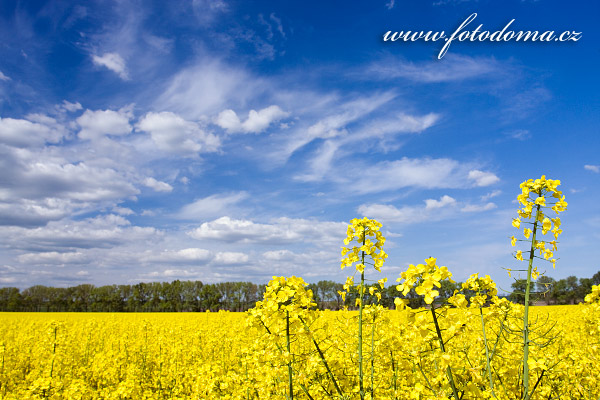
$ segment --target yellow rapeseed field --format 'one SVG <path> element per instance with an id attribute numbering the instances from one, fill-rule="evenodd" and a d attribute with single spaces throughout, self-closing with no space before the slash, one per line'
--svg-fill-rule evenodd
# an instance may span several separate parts
<path id="1" fill-rule="evenodd" d="M 287 366 L 290 359 L 295 379 L 293 390 L 296 398 L 311 399 L 338 398 L 333 382 L 334 378 L 346 398 L 357 398 L 356 343 L 355 328 L 357 313 L 350 311 L 322 311 L 312 319 L 310 336 L 293 327 L 289 354 L 285 349 L 285 340 L 277 340 L 277 333 L 246 324 L 252 318 L 245 313 L 105 314 L 47 313 L 0 313 L 0 399 L 267 399 L 288 397 Z M 429 345 L 429 336 L 434 335 L 427 310 L 379 311 L 374 326 L 368 312 L 365 318 L 364 349 L 367 386 L 374 390 L 367 395 L 382 399 L 442 399 L 438 393 L 446 384 L 444 369 L 447 363 L 451 364 L 464 399 L 486 398 L 490 395 L 477 389 L 485 386 L 485 365 L 481 331 L 467 319 L 480 316 L 463 310 L 450 309 L 440 323 L 447 341 L 445 355 Z M 598 316 L 590 305 L 532 307 L 534 329 L 543 331 L 555 324 L 549 344 L 543 348 L 534 347 L 532 369 L 535 381 L 545 371 L 533 399 L 597 399 L 600 395 L 600 364 Z M 519 373 L 519 340 L 512 344 L 504 341 L 492 360 L 492 367 L 500 373 L 504 382 L 496 381 L 496 397 L 506 399 L 519 398 L 517 381 Z M 488 338 L 492 346 L 503 318 L 486 309 Z M 330 376 L 312 341 L 317 341 L 331 371 Z"/>

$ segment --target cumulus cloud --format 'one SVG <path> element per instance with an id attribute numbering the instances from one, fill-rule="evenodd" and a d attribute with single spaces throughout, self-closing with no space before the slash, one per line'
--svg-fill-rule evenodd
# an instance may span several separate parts
<path id="1" fill-rule="evenodd" d="M 373 218 L 381 221 L 403 223 L 405 224 L 416 223 L 424 221 L 432 221 L 439 220 L 451 215 L 448 211 L 453 209 L 456 203 L 455 199 L 444 194 L 439 200 L 431 199 L 424 200 L 426 206 L 405 206 L 398 208 L 392 205 L 378 204 L 364 204 L 358 207 L 358 212 L 362 215 L 369 218 Z"/>
<path id="2" fill-rule="evenodd" d="M 149 177 L 142 181 L 144 185 L 158 192 L 170 192 L 174 189 L 173 188 L 170 184 L 160 181 L 156 180 L 155 178 Z"/>
<path id="3" fill-rule="evenodd" d="M 281 244 L 299 242 L 308 242 L 326 245 L 339 242 L 339 237 L 343 236 L 348 224 L 341 222 L 325 222 L 302 219 L 280 218 L 270 223 L 257 223 L 249 220 L 235 219 L 225 216 L 209 222 L 204 223 L 199 227 L 187 233 L 194 239 L 203 240 L 208 239 L 231 243 L 237 242 L 246 243 Z"/>
<path id="4" fill-rule="evenodd" d="M 193 122 L 185 120 L 178 115 L 171 112 L 162 112 L 158 113 L 150 112 L 143 117 L 137 125 L 137 129 L 144 131 L 149 133 L 157 148 L 172 155 L 187 156 L 194 156 L 201 152 L 213 152 L 218 150 L 220 146 L 220 141 L 218 137 L 212 134 L 206 132 Z"/>
<path id="5" fill-rule="evenodd" d="M 57 129 L 58 125 L 55 119 L 37 114 L 29 116 L 32 121 L 22 119 L 0 118 L 0 142 L 10 146 L 23 148 L 37 146 L 42 146 L 46 143 L 58 143 L 67 132 L 63 129 Z"/>
<path id="6" fill-rule="evenodd" d="M 59 252 L 73 252 L 78 249 L 109 248 L 120 246 L 126 243 L 133 243 L 141 241 L 148 243 L 160 237 L 162 233 L 155 228 L 132 226 L 128 220 L 121 216 L 113 214 L 109 214 L 79 221 L 62 220 L 49 222 L 46 226 L 29 229 L 21 227 L 0 227 L 0 236 L 3 242 L 14 248 L 19 248 L 33 250 L 44 253 Z"/>
<path id="7" fill-rule="evenodd" d="M 88 257 L 83 253 L 78 251 L 76 252 L 66 252 L 62 253 L 54 251 L 48 252 L 28 253 L 18 256 L 17 258 L 20 263 L 32 265 L 56 265 L 77 264 L 81 264 L 89 262 Z"/>
<path id="8" fill-rule="evenodd" d="M 247 263 L 250 257 L 246 254 L 238 252 L 220 252 L 215 255 L 215 257 L 212 263 L 228 265 L 233 265 Z"/>
<path id="9" fill-rule="evenodd" d="M 130 215 L 134 215 L 135 213 L 134 211 L 129 208 L 116 206 L 111 210 L 115 213 L 124 216 Z"/>
<path id="10" fill-rule="evenodd" d="M 129 80 L 129 77 L 125 61 L 119 54 L 115 53 L 106 53 L 101 56 L 93 55 L 92 60 L 95 65 L 105 67 L 114 72 L 123 80 Z"/>
<path id="11" fill-rule="evenodd" d="M 495 174 L 489 172 L 485 172 L 478 170 L 469 171 L 468 178 L 474 181 L 476 185 L 481 187 L 486 186 L 492 185 L 500 180 Z"/>
<path id="12" fill-rule="evenodd" d="M 78 102 L 74 103 L 72 103 L 64 99 L 62 104 L 56 106 L 57 110 L 61 112 L 73 112 L 83 109 L 82 105 Z"/>
<path id="13" fill-rule="evenodd" d="M 0 225 L 17 225 L 28 226 L 43 225 L 51 220 L 57 220 L 75 212 L 87 210 L 136 195 L 140 192 L 132 183 L 128 174 L 111 168 L 90 165 L 85 162 L 72 163 L 57 155 L 37 150 L 23 149 L 16 149 L 0 145 L 0 169 L 2 173 L 0 180 Z"/>
<path id="14" fill-rule="evenodd" d="M 227 211 L 231 212 L 231 208 L 240 202 L 248 198 L 248 194 L 245 192 L 234 192 L 236 193 L 222 194 L 217 194 L 196 200 L 193 202 L 182 207 L 180 211 L 176 215 L 177 218 L 184 219 L 201 219 L 209 217 L 214 217 L 220 215 Z"/>
<path id="15" fill-rule="evenodd" d="M 455 204 L 457 202 L 453 198 L 447 195 L 445 195 L 440 198 L 440 200 L 430 199 L 426 199 L 425 202 L 426 205 L 425 208 L 427 210 L 442 208 L 446 206 Z"/>
<path id="16" fill-rule="evenodd" d="M 73 210 L 77 208 L 72 201 L 53 198 L 54 199 L 41 199 L 37 200 L 21 199 L 9 201 L 4 201 L 0 200 L 0 226 L 17 226 L 32 227 L 44 225 L 50 221 L 56 221 L 68 216 Z"/>
<path id="17" fill-rule="evenodd" d="M 284 111 L 279 107 L 275 105 L 272 105 L 258 111 L 250 110 L 248 117 L 244 122 L 241 122 L 238 116 L 233 110 L 229 109 L 223 111 L 215 118 L 215 123 L 229 133 L 261 133 L 273 123 L 278 121 L 283 118 L 287 117 L 289 113 Z"/>
<path id="18" fill-rule="evenodd" d="M 131 116 L 129 112 L 124 110 L 117 111 L 109 110 L 98 110 L 96 111 L 86 110 L 76 121 L 81 128 L 78 136 L 82 139 L 86 139 L 93 140 L 101 138 L 107 135 L 116 136 L 121 136 L 129 134 L 132 128 L 129 122 Z"/>
<path id="19" fill-rule="evenodd" d="M 141 257 L 141 260 L 145 262 L 162 263 L 190 263 L 194 264 L 199 263 L 206 263 L 212 258 L 212 254 L 209 250 L 200 248 L 187 248 L 179 250 L 165 250 L 157 254 L 146 254 Z"/>

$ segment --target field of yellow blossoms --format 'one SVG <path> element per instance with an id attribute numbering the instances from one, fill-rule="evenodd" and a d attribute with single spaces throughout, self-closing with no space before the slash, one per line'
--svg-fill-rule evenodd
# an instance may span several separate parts
<path id="1" fill-rule="evenodd" d="M 527 274 L 523 306 L 497 296 L 496 284 L 488 277 L 473 273 L 448 299 L 439 299 L 441 284 L 452 279 L 452 272 L 431 256 L 423 264 L 411 265 L 397 278 L 395 310 L 385 309 L 379 302 L 387 279 L 372 279 L 371 274 L 380 272 L 388 254 L 383 249 L 385 242 L 379 221 L 366 218 L 351 220 L 342 249 L 341 267 L 353 270 L 339 294 L 354 296 L 356 311 L 319 311 L 307 284 L 299 277 L 274 277 L 267 286 L 262 301 L 245 313 L 111 314 L 0 314 L 0 399 L 310 399 L 355 399 L 436 400 L 499 399 L 506 400 L 571 399 L 600 400 L 600 285 L 594 286 L 581 306 L 530 307 L 531 284 L 539 277 L 538 262 L 548 262 L 554 267 L 561 221 L 557 215 L 568 207 L 559 187 L 561 181 L 542 178 L 521 183 L 518 215 L 511 224 L 522 232 L 524 239 L 511 238 L 515 258 L 528 266 L 514 269 Z M 410 309 L 408 296 L 421 296 L 427 308 Z"/>
<path id="2" fill-rule="evenodd" d="M 0 399 L 264 399 L 289 397 L 287 375 L 288 358 L 292 360 L 295 397 L 305 399 L 338 398 L 332 376 L 346 398 L 358 398 L 355 328 L 357 313 L 350 311 L 322 311 L 313 318 L 310 334 L 294 332 L 289 353 L 284 340 L 272 341 L 265 329 L 248 325 L 248 316 L 240 313 L 110 314 L 62 314 L 4 313 L 0 315 Z M 379 311 L 372 331 L 372 319 L 366 315 L 364 353 L 366 360 L 366 377 L 368 398 L 391 399 L 446 399 L 444 367 L 451 363 L 457 384 L 465 399 L 491 398 L 487 383 L 482 333 L 470 320 L 479 318 L 478 313 L 453 309 L 447 317 L 439 319 L 447 339 L 445 355 L 430 345 L 435 330 L 426 310 Z M 538 322 L 538 330 L 545 331 L 553 325 L 551 343 L 544 348 L 534 348 L 531 366 L 535 379 L 545 372 L 533 399 L 598 399 L 600 395 L 600 309 L 591 305 L 533 307 L 533 320 Z M 504 399 L 517 399 L 521 342 L 511 343 L 502 340 L 492 359 L 492 367 L 502 378 L 495 382 L 495 396 Z M 502 324 L 507 325 L 502 333 L 510 337 L 510 329 L 519 330 L 518 322 L 504 319 L 501 308 L 509 305 L 487 308 L 484 314 L 489 327 L 487 340 L 493 345 Z M 330 376 L 312 342 L 317 341 L 331 371 Z M 375 343 L 371 355 L 371 339 Z"/>

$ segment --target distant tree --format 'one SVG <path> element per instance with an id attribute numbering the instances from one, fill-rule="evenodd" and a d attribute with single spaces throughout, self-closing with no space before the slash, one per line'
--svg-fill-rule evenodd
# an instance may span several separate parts
<path id="1" fill-rule="evenodd" d="M 588 278 L 580 278 L 579 280 L 579 284 L 576 290 L 576 301 L 579 302 L 583 302 L 585 298 L 586 295 L 591 292 L 592 288 L 592 279 Z"/>
<path id="2" fill-rule="evenodd" d="M 18 288 L 14 287 L 7 287 L 5 288 L 0 288 L 0 311 L 20 311 L 23 304 L 22 297 L 20 292 Z"/>
<path id="3" fill-rule="evenodd" d="M 509 294 L 508 299 L 513 302 L 520 304 L 525 304 L 525 293 L 527 285 L 527 279 L 518 279 L 510 285 L 514 291 Z"/>
<path id="4" fill-rule="evenodd" d="M 569 304 L 575 304 L 575 303 L 577 299 L 579 279 L 575 276 L 570 276 L 566 278 L 566 280 L 567 300 Z"/>
<path id="5" fill-rule="evenodd" d="M 592 276 L 591 281 L 593 285 L 600 285 L 600 271 L 598 271 Z"/>
<path id="6" fill-rule="evenodd" d="M 544 275 L 539 277 L 536 283 L 536 289 L 537 293 L 536 298 L 543 301 L 548 305 L 551 303 L 552 299 L 551 292 L 552 288 L 556 281 L 551 277 Z"/>

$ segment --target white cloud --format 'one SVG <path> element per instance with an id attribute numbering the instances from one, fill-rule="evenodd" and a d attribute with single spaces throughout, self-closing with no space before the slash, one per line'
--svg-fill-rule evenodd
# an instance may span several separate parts
<path id="1" fill-rule="evenodd" d="M 353 153 L 357 147 L 364 149 L 372 147 L 374 143 L 379 143 L 382 147 L 389 148 L 388 141 L 393 140 L 395 135 L 403 133 L 419 133 L 435 124 L 439 118 L 439 114 L 431 113 L 421 116 L 415 116 L 401 113 L 391 118 L 371 120 L 363 126 L 353 128 L 351 132 L 347 132 L 342 136 L 325 140 L 309 162 L 309 166 L 308 171 L 298 175 L 294 178 L 303 181 L 318 181 L 323 179 L 329 173 L 334 161 L 335 157 L 345 153 Z"/>
<path id="2" fill-rule="evenodd" d="M 587 170 L 597 173 L 600 173 L 600 165 L 584 165 L 584 169 Z"/>
<path id="3" fill-rule="evenodd" d="M 203 219 L 209 217 L 215 217 L 219 215 L 223 215 L 226 212 L 231 212 L 232 207 L 233 207 L 240 202 L 248 198 L 248 194 L 245 192 L 234 192 L 236 193 L 224 194 L 217 194 L 196 200 L 192 203 L 183 206 L 180 211 L 176 214 L 177 218 L 184 219 Z"/>
<path id="4" fill-rule="evenodd" d="M 204 25 L 210 25 L 217 20 L 220 16 L 228 11 L 229 7 L 225 1 L 221 0 L 193 0 L 192 5 L 195 15 L 199 22 Z"/>
<path id="5" fill-rule="evenodd" d="M 34 249 L 39 252 L 72 252 L 76 249 L 109 248 L 117 247 L 129 243 L 144 242 L 148 245 L 163 235 L 156 228 L 132 226 L 128 220 L 118 215 L 110 214 L 77 221 L 62 220 L 49 222 L 46 226 L 29 229 L 18 227 L 0 227 L 0 237 L 4 243 L 13 248 L 25 248 Z"/>
<path id="6" fill-rule="evenodd" d="M 82 139 L 96 140 L 107 135 L 118 136 L 128 135 L 132 129 L 129 123 L 131 116 L 129 112 L 124 110 L 117 111 L 109 110 L 98 110 L 96 111 L 86 110 L 76 121 L 81 128 L 78 136 Z"/>
<path id="7" fill-rule="evenodd" d="M 470 204 L 466 205 L 462 208 L 461 209 L 462 212 L 479 212 L 491 210 L 497 208 L 497 204 L 490 202 L 488 202 L 488 203 L 480 205 L 474 205 Z"/>
<path id="8" fill-rule="evenodd" d="M 446 206 L 455 204 L 457 202 L 453 198 L 447 195 L 445 195 L 440 198 L 440 200 L 430 199 L 426 199 L 425 201 L 426 207 L 424 207 L 428 210 L 442 208 Z"/>
<path id="9" fill-rule="evenodd" d="M 346 230 L 348 224 L 340 222 L 325 222 L 302 219 L 280 218 L 269 224 L 258 223 L 248 220 L 238 220 L 225 216 L 209 222 L 204 223 L 199 227 L 187 233 L 193 238 L 200 240 L 209 239 L 226 242 L 277 244 L 307 242 L 325 245 L 337 243 Z"/>
<path id="10" fill-rule="evenodd" d="M 103 66 L 116 73 L 121 79 L 125 80 L 129 79 L 128 73 L 125 61 L 119 54 L 115 53 L 106 53 L 101 56 L 93 55 L 92 58 L 93 63 L 98 66 Z"/>
<path id="11" fill-rule="evenodd" d="M 149 177 L 142 181 L 144 185 L 158 192 L 170 192 L 174 189 L 173 188 L 170 184 L 160 181 L 156 180 L 155 178 Z"/>
<path id="12" fill-rule="evenodd" d="M 393 100 L 397 95 L 391 91 L 378 93 L 349 100 L 344 100 L 334 96 L 319 95 L 315 98 L 307 97 L 306 102 L 310 104 L 301 106 L 309 108 L 304 110 L 304 114 L 292 132 L 286 136 L 281 150 L 277 153 L 277 157 L 284 161 L 288 159 L 292 154 L 314 140 L 346 137 L 349 133 L 347 127 L 353 124 L 358 124 L 374 111 Z"/>
<path id="13" fill-rule="evenodd" d="M 233 110 L 229 109 L 223 111 L 215 118 L 215 123 L 229 133 L 258 133 L 262 132 L 272 124 L 289 115 L 289 113 L 284 111 L 279 107 L 275 105 L 272 105 L 258 111 L 250 110 L 248 117 L 245 122 L 241 122 L 238 116 Z"/>
<path id="14" fill-rule="evenodd" d="M 56 106 L 56 107 L 59 111 L 68 112 L 73 112 L 83 109 L 82 105 L 78 102 L 74 103 L 72 103 L 64 99 L 62 104 Z"/>
<path id="15" fill-rule="evenodd" d="M 475 184 L 480 187 L 492 185 L 500 180 L 495 174 L 489 172 L 485 172 L 478 170 L 470 170 L 468 176 L 469 179 L 475 181 Z"/>
<path id="16" fill-rule="evenodd" d="M 279 250 L 267 251 L 262 254 L 262 258 L 263 258 L 270 261 L 274 261 L 289 260 L 293 259 L 294 255 L 295 255 L 292 251 L 285 249 L 281 250 Z"/>
<path id="17" fill-rule="evenodd" d="M 32 265 L 54 265 L 77 264 L 87 263 L 89 260 L 83 252 L 66 252 L 62 253 L 54 251 L 49 252 L 28 253 L 18 256 L 17 258 L 20 263 Z"/>
<path id="18" fill-rule="evenodd" d="M 483 196 L 481 196 L 481 200 L 484 201 L 486 201 L 492 198 L 496 197 L 502 193 L 502 191 L 500 190 L 493 190 L 493 191 Z"/>
<path id="19" fill-rule="evenodd" d="M 3 81 L 8 81 L 12 79 L 7 76 L 1 71 L 0 72 L 0 80 Z"/>
<path id="20" fill-rule="evenodd" d="M 179 250 L 165 250 L 157 254 L 151 253 L 142 255 L 141 260 L 145 262 L 160 263 L 205 263 L 211 260 L 212 254 L 209 250 L 200 248 L 186 248 Z"/>
<path id="21" fill-rule="evenodd" d="M 186 156 L 194 156 L 201 152 L 212 152 L 217 151 L 220 146 L 220 141 L 218 137 L 203 130 L 196 123 L 184 120 L 183 118 L 171 112 L 164 112 L 156 113 L 150 112 L 143 117 L 137 125 L 137 129 L 150 133 L 151 138 L 159 149 L 173 155 Z"/>
<path id="22" fill-rule="evenodd" d="M 134 215 L 135 213 L 134 211 L 129 208 L 116 206 L 111 210 L 116 213 L 123 216 L 130 215 Z"/>
<path id="23" fill-rule="evenodd" d="M 261 94 L 270 85 L 258 78 L 251 77 L 246 71 L 232 67 L 214 59 L 207 57 L 208 60 L 183 70 L 174 76 L 168 84 L 166 90 L 157 98 L 154 109 L 169 110 L 175 112 L 187 119 L 199 120 L 207 115 L 214 115 L 224 109 L 242 107 L 250 99 Z"/>
<path id="24" fill-rule="evenodd" d="M 439 60 L 416 63 L 406 60 L 395 58 L 387 58 L 372 64 L 366 70 L 367 76 L 380 80 L 385 80 L 401 78 L 417 82 L 434 83 L 456 81 L 486 76 L 493 74 L 499 74 L 504 72 L 500 63 L 492 58 L 477 58 L 454 54 L 447 54 L 444 58 L 444 62 L 440 63 Z M 364 77 L 365 72 L 363 69 L 362 73 Z"/>
<path id="25" fill-rule="evenodd" d="M 43 146 L 46 142 L 53 143 L 59 142 L 66 133 L 64 129 L 56 129 L 56 121 L 52 118 L 35 114 L 29 116 L 34 122 L 22 119 L 0 118 L 0 142 L 15 147 L 22 147 Z"/>
<path id="26" fill-rule="evenodd" d="M 110 167 L 94 166 L 82 161 L 71 163 L 58 155 L 65 149 L 59 148 L 32 151 L 28 149 L 15 149 L 0 145 L 0 167 L 4 179 L 0 188 L 0 225 L 21 225 L 25 226 L 42 225 L 51 220 L 57 220 L 70 214 L 86 210 L 90 211 L 100 207 L 114 205 L 115 201 L 136 195 L 140 192 L 132 183 L 132 177 L 125 171 L 118 171 Z"/>
<path id="27" fill-rule="evenodd" d="M 516 129 L 518 130 L 511 131 L 506 134 L 512 138 L 523 141 L 531 138 L 532 135 L 530 131 L 525 129 Z"/>
<path id="28" fill-rule="evenodd" d="M 492 184 L 493 178 L 497 179 L 494 174 L 478 171 L 470 171 L 471 166 L 451 159 L 414 159 L 405 158 L 394 161 L 384 161 L 373 165 L 359 166 L 354 163 L 351 169 L 361 169 L 360 175 L 353 179 L 352 190 L 362 193 L 371 193 L 385 191 L 391 191 L 406 187 L 437 188 L 461 188 L 471 186 L 469 181 L 476 179 L 476 183 L 482 187 L 481 183 Z M 346 181 L 342 179 L 349 167 L 341 164 L 336 171 L 337 178 L 342 184 Z"/>
<path id="29" fill-rule="evenodd" d="M 407 224 L 425 221 L 432 221 L 439 220 L 451 215 L 451 211 L 457 203 L 451 196 L 443 195 L 439 200 L 431 199 L 424 200 L 426 206 L 405 206 L 398 208 L 392 205 L 376 204 L 364 204 L 358 207 L 358 212 L 365 217 L 376 219 L 380 221 L 402 223 Z"/>
<path id="30" fill-rule="evenodd" d="M 218 252 L 215 256 L 213 263 L 220 264 L 231 265 L 247 263 L 250 257 L 246 254 L 238 252 Z"/>

